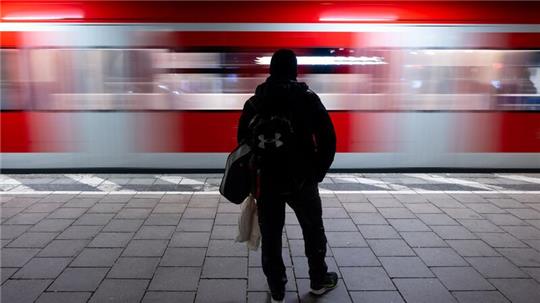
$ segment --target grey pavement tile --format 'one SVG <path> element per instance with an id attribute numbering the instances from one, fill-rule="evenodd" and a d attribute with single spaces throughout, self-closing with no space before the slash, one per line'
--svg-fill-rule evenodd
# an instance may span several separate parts
<path id="1" fill-rule="evenodd" d="M 400 238 L 399 234 L 395 230 L 392 226 L 388 225 L 359 225 L 357 226 L 364 238 L 369 239 L 387 239 Z"/>
<path id="2" fill-rule="evenodd" d="M 338 199 L 342 202 L 346 203 L 351 202 L 355 202 L 359 203 L 366 202 L 369 200 L 362 194 L 341 193 L 336 193 L 337 199 Z"/>
<path id="3" fill-rule="evenodd" d="M 369 200 L 375 207 L 380 208 L 403 207 L 404 207 L 401 201 L 398 200 L 394 198 L 370 198 Z"/>
<path id="4" fill-rule="evenodd" d="M 208 247 L 210 237 L 210 233 L 206 232 L 178 232 L 174 233 L 168 247 Z"/>
<path id="5" fill-rule="evenodd" d="M 4 267 L 0 268 L 0 280 L 1 278 L 0 285 L 1 285 L 10 278 L 11 278 L 12 275 L 20 269 L 18 268 L 13 268 Z"/>
<path id="6" fill-rule="evenodd" d="M 74 225 L 106 225 L 115 215 L 114 213 L 108 214 L 101 214 L 93 213 L 91 214 L 85 214 L 81 216 L 78 220 L 74 222 Z"/>
<path id="7" fill-rule="evenodd" d="M 14 248 L 40 248 L 44 247 L 56 237 L 59 233 L 51 232 L 26 232 L 11 242 L 9 243 L 7 247 Z"/>
<path id="8" fill-rule="evenodd" d="M 522 203 L 513 199 L 486 199 L 491 203 L 501 208 L 507 209 L 512 208 L 524 208 L 527 206 Z"/>
<path id="9" fill-rule="evenodd" d="M 178 231 L 195 232 L 211 232 L 212 230 L 213 224 L 213 220 L 211 219 L 188 219 L 182 218 L 179 223 L 177 229 Z"/>
<path id="10" fill-rule="evenodd" d="M 0 217 L 2 220 L 3 218 L 2 223 L 7 222 L 11 219 L 8 219 L 20 213 L 25 209 L 23 208 L 6 208 L 2 207 L 0 213 Z M 12 224 L 18 224 L 17 222 L 11 221 L 15 223 Z M 24 221 L 21 221 L 21 223 L 24 223 Z M 27 223 L 27 225 L 29 224 L 33 224 L 31 223 Z"/>
<path id="11" fill-rule="evenodd" d="M 540 203 L 540 199 L 538 196 L 538 194 L 511 194 L 510 196 L 514 199 L 520 202 L 527 203 Z"/>
<path id="12" fill-rule="evenodd" d="M 332 218 L 336 219 L 349 218 L 349 215 L 346 210 L 341 207 L 323 207 L 323 213 L 322 217 L 325 218 Z"/>
<path id="13" fill-rule="evenodd" d="M 55 210 L 63 205 L 63 203 L 40 203 L 42 202 L 32 205 L 24 210 L 25 213 L 34 212 L 40 212 L 49 213 Z"/>
<path id="14" fill-rule="evenodd" d="M 419 203 L 419 204 L 428 202 L 427 198 L 425 197 L 421 194 L 393 194 L 394 197 L 400 201 L 404 203 L 411 204 Z M 408 184 L 415 184 L 420 179 L 412 179 L 412 178 L 408 180 L 413 182 Z M 400 182 L 394 182 L 397 183 L 402 183 Z"/>
<path id="15" fill-rule="evenodd" d="M 31 232 L 60 232 L 62 231 L 72 224 L 75 221 L 72 219 L 43 219 L 29 230 Z"/>
<path id="16" fill-rule="evenodd" d="M 394 290 L 395 288 L 392 282 L 382 267 L 345 267 L 340 269 L 347 288 L 349 291 L 360 290 Z"/>
<path id="17" fill-rule="evenodd" d="M 227 303 L 231 302 L 240 303 L 246 302 L 246 298 L 247 284 L 245 280 L 225 279 L 214 279 L 210 280 L 202 279 L 199 283 L 199 285 L 196 297 L 196 303 Z"/>
<path id="18" fill-rule="evenodd" d="M 150 279 L 152 278 L 160 260 L 159 258 L 139 257 L 123 257 L 119 258 L 110 271 L 107 276 L 109 278 L 140 279 Z"/>
<path id="19" fill-rule="evenodd" d="M 298 225 L 285 225 L 285 229 L 286 233 L 288 239 L 303 239 L 303 234 L 300 226 Z"/>
<path id="20" fill-rule="evenodd" d="M 0 259 L 2 267 L 21 267 L 40 251 L 39 249 L 17 248 L 2 248 L 0 251 Z"/>
<path id="21" fill-rule="evenodd" d="M 128 194 L 109 194 L 101 199 L 99 202 L 102 203 L 125 203 L 129 201 L 133 196 L 134 195 Z"/>
<path id="22" fill-rule="evenodd" d="M 336 288 L 322 296 L 317 297 L 309 293 L 310 287 L 310 279 L 297 279 L 298 286 L 298 290 L 301 302 L 312 303 L 325 303 L 338 302 L 343 303 L 352 302 L 344 283 L 343 280 L 339 280 Z M 291 302 L 296 302 L 295 300 Z"/>
<path id="23" fill-rule="evenodd" d="M 489 245 L 493 247 L 502 248 L 525 248 L 528 246 L 521 241 L 506 233 L 476 233 L 480 239 L 481 239 Z"/>
<path id="24" fill-rule="evenodd" d="M 338 266 L 380 266 L 380 264 L 376 257 L 373 253 L 371 249 L 367 248 L 332 248 L 333 254 Z"/>
<path id="25" fill-rule="evenodd" d="M 128 244 L 132 237 L 133 237 L 134 233 L 125 233 L 105 232 L 101 232 L 87 245 L 90 247 L 101 247 L 105 248 L 120 247 L 124 247 Z"/>
<path id="26" fill-rule="evenodd" d="M 248 278 L 247 272 L 248 264 L 248 257 L 207 257 L 204 261 L 201 278 Z"/>
<path id="27" fill-rule="evenodd" d="M 450 290 L 491 290 L 495 288 L 481 275 L 471 267 L 433 267 L 432 270 L 442 283 Z"/>
<path id="28" fill-rule="evenodd" d="M 500 257 L 470 257 L 465 259 L 479 272 L 486 278 L 528 278 L 529 276 L 524 272 L 510 262 L 506 258 Z"/>
<path id="29" fill-rule="evenodd" d="M 414 256 L 415 254 L 413 250 L 408 246 L 406 242 L 400 239 L 379 239 L 377 240 L 368 240 L 369 245 L 377 257 L 378 256 Z"/>
<path id="30" fill-rule="evenodd" d="M 354 223 L 351 219 L 336 219 L 324 218 L 323 221 L 325 231 L 357 231 L 357 229 Z"/>
<path id="31" fill-rule="evenodd" d="M 188 207 L 193 208 L 217 208 L 219 205 L 219 201 L 216 199 L 198 199 L 192 198 L 189 202 Z"/>
<path id="32" fill-rule="evenodd" d="M 238 220 L 239 216 L 237 214 L 223 213 L 217 213 L 215 220 L 215 224 L 218 225 L 238 225 Z"/>
<path id="33" fill-rule="evenodd" d="M 95 237 L 99 232 L 102 228 L 101 226 L 71 226 L 67 228 L 55 239 L 73 240 L 71 239 L 91 239 Z"/>
<path id="34" fill-rule="evenodd" d="M 307 257 L 301 256 L 297 257 L 292 257 L 292 261 L 294 272 L 294 276 L 297 278 L 309 278 L 309 268 L 308 261 Z M 334 258 L 326 256 L 325 261 L 328 267 L 328 271 L 337 273 L 340 278 L 340 271 L 336 262 Z M 288 265 L 286 262 L 286 266 Z"/>
<path id="35" fill-rule="evenodd" d="M 91 295 L 91 292 L 43 292 L 36 302 L 37 303 L 86 303 Z"/>
<path id="36" fill-rule="evenodd" d="M 456 225 L 460 224 L 446 214 L 417 214 L 417 217 L 421 220 L 426 224 L 431 226 L 432 225 Z"/>
<path id="37" fill-rule="evenodd" d="M 400 232 L 405 231 L 431 231 L 429 227 L 422 222 L 421 220 L 417 219 L 388 219 L 389 222 L 396 230 Z"/>
<path id="38" fill-rule="evenodd" d="M 105 279 L 98 288 L 89 301 L 90 303 L 97 302 L 95 303 L 108 302 L 139 302 L 142 298 L 148 284 L 148 280 L 133 280 L 111 279 Z"/>
<path id="39" fill-rule="evenodd" d="M 112 219 L 103 229 L 104 232 L 136 232 L 142 225 L 144 221 L 145 220 L 139 219 Z"/>
<path id="40" fill-rule="evenodd" d="M 430 202 L 434 205 L 440 208 L 465 208 L 465 206 L 463 204 L 452 198 L 448 198 L 450 199 L 430 199 Z"/>
<path id="41" fill-rule="evenodd" d="M 211 236 L 211 239 L 236 239 L 237 236 L 239 232 L 239 230 L 238 226 L 228 225 L 214 225 Z"/>
<path id="42" fill-rule="evenodd" d="M 150 214 L 152 209 L 144 208 L 124 208 L 116 214 L 115 218 L 118 219 L 146 219 Z"/>
<path id="43" fill-rule="evenodd" d="M 101 198 L 75 198 L 70 200 L 64 204 L 64 207 L 77 208 L 89 208 L 98 202 L 97 201 Z"/>
<path id="44" fill-rule="evenodd" d="M 248 286 L 247 291 L 270 291 L 268 286 L 266 277 L 264 274 L 262 267 L 248 267 Z M 286 291 L 297 291 L 295 276 L 291 267 L 286 267 L 287 283 L 285 287 Z"/>
<path id="45" fill-rule="evenodd" d="M 504 232 L 503 230 L 494 224 L 487 220 L 474 220 L 458 219 L 459 223 L 466 228 L 472 232 L 476 232 L 477 233 L 482 232 L 493 233 L 497 233 Z"/>
<path id="46" fill-rule="evenodd" d="M 150 225 L 163 226 L 168 225 L 177 226 L 180 220 L 181 216 L 180 214 L 151 214 L 146 220 L 143 225 Z"/>
<path id="47" fill-rule="evenodd" d="M 192 303 L 195 299 L 195 292 L 175 292 L 151 291 L 147 291 L 141 303 Z"/>
<path id="48" fill-rule="evenodd" d="M 455 219 L 482 219 L 483 217 L 477 213 L 470 209 L 462 208 L 442 208 L 443 211 L 451 217 Z"/>
<path id="49" fill-rule="evenodd" d="M 1 225 L 0 228 L 0 239 L 5 240 L 15 239 L 21 235 L 31 227 L 33 226 L 31 225 Z"/>
<path id="50" fill-rule="evenodd" d="M 486 199 L 479 195 L 469 193 L 465 193 L 461 194 L 462 193 L 455 193 L 457 194 L 452 194 L 452 197 L 461 202 L 466 203 L 482 203 L 486 202 Z"/>
<path id="51" fill-rule="evenodd" d="M 98 203 L 91 207 L 88 211 L 88 213 L 116 213 L 118 212 L 124 207 L 125 203 Z"/>
<path id="52" fill-rule="evenodd" d="M 402 279 L 395 279 L 393 280 L 396 286 L 407 302 L 424 303 L 431 303 L 435 302 L 442 303 L 453 303 L 457 302 L 447 289 L 443 286 L 439 280 L 434 278 L 422 278 L 414 279 L 404 278 Z"/>
<path id="53" fill-rule="evenodd" d="M 159 201 L 159 199 L 145 198 L 133 198 L 126 204 L 125 208 L 149 208 L 151 209 L 155 207 Z"/>
<path id="54" fill-rule="evenodd" d="M 381 215 L 387 219 L 412 219 L 416 218 L 415 214 L 412 213 L 409 209 L 405 208 L 379 208 L 379 213 L 380 211 Z"/>
<path id="55" fill-rule="evenodd" d="M 432 232 L 400 232 L 401 235 L 406 242 L 412 247 L 444 247 L 448 245 L 438 236 Z"/>
<path id="56" fill-rule="evenodd" d="M 397 291 L 353 291 L 355 292 L 350 292 L 350 294 L 354 303 L 405 303 Z"/>
<path id="57" fill-rule="evenodd" d="M 526 225 L 528 224 L 524 221 L 510 214 L 486 214 L 483 216 L 496 225 L 500 226 L 503 225 Z"/>
<path id="58" fill-rule="evenodd" d="M 86 248 L 80 253 L 70 265 L 72 267 L 111 267 L 115 262 L 122 252 L 122 248 Z"/>
<path id="59" fill-rule="evenodd" d="M 183 218 L 188 219 L 211 219 L 215 218 L 216 214 L 216 209 L 212 208 L 189 208 L 189 207 L 184 211 Z"/>
<path id="60" fill-rule="evenodd" d="M 462 226 L 432 226 L 433 231 L 438 234 L 441 238 L 446 240 L 449 239 L 453 240 L 464 239 L 477 239 L 478 237 Z"/>
<path id="61" fill-rule="evenodd" d="M 147 290 L 164 291 L 196 291 L 198 288 L 198 283 L 201 272 L 201 268 L 191 267 L 158 267 L 152 280 Z M 227 292 L 231 290 L 224 290 Z"/>
<path id="62" fill-rule="evenodd" d="M 210 256 L 248 256 L 247 246 L 243 243 L 237 243 L 231 240 L 210 240 L 207 254 Z"/>
<path id="63" fill-rule="evenodd" d="M 518 266 L 523 267 L 521 266 L 528 267 L 540 267 L 540 253 L 534 249 L 528 248 L 498 248 L 497 250 L 504 256 L 510 260 L 513 263 Z"/>
<path id="64" fill-rule="evenodd" d="M 160 262 L 160 266 L 202 266 L 204 262 L 206 250 L 205 248 L 167 248 Z"/>
<path id="65" fill-rule="evenodd" d="M 423 260 L 426 265 L 430 267 L 437 266 L 467 266 L 468 264 L 465 259 L 460 256 L 451 248 L 445 247 L 439 248 L 416 248 L 414 249 L 418 256 Z"/>
<path id="66" fill-rule="evenodd" d="M 426 266 L 419 257 L 380 257 L 379 259 L 388 274 L 392 278 L 406 278 L 433 277 L 433 274 Z"/>
<path id="67" fill-rule="evenodd" d="M 510 303 L 500 292 L 496 291 L 456 291 L 452 293 L 458 300 L 461 303 Z"/>
<path id="68" fill-rule="evenodd" d="M 134 239 L 170 239 L 172 236 L 174 232 L 176 227 L 174 226 L 142 226 L 139 230 L 135 235 Z"/>
<path id="69" fill-rule="evenodd" d="M 53 194 L 49 195 L 39 201 L 41 203 L 63 203 L 68 201 L 73 198 L 74 198 L 74 195 L 70 194 Z"/>
<path id="70" fill-rule="evenodd" d="M 355 224 L 364 225 L 387 225 L 388 223 L 385 218 L 381 215 L 377 213 L 351 213 L 350 215 Z"/>
<path id="71" fill-rule="evenodd" d="M 183 204 L 163 203 L 161 204 L 157 204 L 155 208 L 153 209 L 152 213 L 163 213 L 178 214 L 182 214 L 186 208 L 186 204 Z"/>
<path id="72" fill-rule="evenodd" d="M 521 240 L 539 240 L 540 238 L 540 230 L 534 227 L 530 226 L 502 226 L 503 229 L 515 237 Z"/>
<path id="73" fill-rule="evenodd" d="M 82 208 L 69 208 L 63 207 L 58 209 L 48 216 L 48 218 L 55 219 L 76 219 L 78 218 L 86 212 L 86 209 Z"/>
<path id="74" fill-rule="evenodd" d="M 523 240 L 523 242 L 527 243 L 529 246 L 537 250 L 538 251 L 540 251 L 540 240 Z"/>
<path id="75" fill-rule="evenodd" d="M 467 204 L 467 207 L 480 214 L 497 214 L 506 213 L 506 210 L 500 208 L 492 204 L 488 203 L 471 203 Z"/>
<path id="76" fill-rule="evenodd" d="M 356 231 L 351 232 L 325 232 L 328 243 L 330 247 L 367 247 L 367 244 L 360 232 Z"/>
<path id="77" fill-rule="evenodd" d="M 527 223 L 539 229 L 540 229 L 540 220 L 525 220 Z M 538 204 L 539 206 L 540 208 L 540 204 Z"/>
<path id="78" fill-rule="evenodd" d="M 538 282 L 540 282 L 540 267 L 523 267 L 522 270 L 526 272 L 533 278 Z"/>
<path id="79" fill-rule="evenodd" d="M 124 251 L 123 250 L 122 256 L 141 257 L 161 257 L 166 249 L 168 242 L 167 240 L 132 240 L 128 245 Z"/>
<path id="80" fill-rule="evenodd" d="M 255 291 L 248 291 L 247 294 L 247 303 L 251 303 L 270 302 L 271 298 L 269 292 Z M 300 302 L 298 296 L 298 292 L 286 291 L 285 293 L 285 297 L 283 301 L 283 302 L 288 303 L 295 303 Z"/>
<path id="81" fill-rule="evenodd" d="M 15 303 L 21 303 L 34 302 L 38 297 L 47 287 L 51 282 L 51 280 L 8 280 L 2 287 L 2 291 L 0 295 L 0 301 L 4 302 Z"/>
<path id="82" fill-rule="evenodd" d="M 503 294 L 512 302 L 519 303 L 537 303 L 540 296 L 540 284 L 536 282 L 532 279 L 490 279 L 489 281 Z"/>
<path id="83" fill-rule="evenodd" d="M 443 213 L 440 209 L 433 205 L 429 203 L 424 203 L 420 204 L 407 204 L 406 206 L 409 210 L 415 214 L 432 214 Z"/>
<path id="84" fill-rule="evenodd" d="M 188 203 L 192 197 L 192 194 L 166 194 L 160 199 L 160 203 Z"/>
<path id="85" fill-rule="evenodd" d="M 107 268 L 67 268 L 54 282 L 48 289 L 50 291 L 95 291 L 99 284 L 106 274 L 109 269 Z"/>
<path id="86" fill-rule="evenodd" d="M 9 225 L 14 224 L 14 225 L 18 224 L 25 225 L 32 225 L 37 223 L 41 220 L 47 216 L 47 213 L 20 213 L 12 217 L 3 224 Z M 2 209 L 3 213 L 5 209 Z"/>
<path id="87" fill-rule="evenodd" d="M 13 276 L 13 278 L 22 279 L 53 279 L 57 277 L 68 265 L 71 261 L 71 258 L 33 258 L 22 268 Z"/>
<path id="88" fill-rule="evenodd" d="M 458 252 L 461 256 L 467 257 L 496 256 L 500 256 L 496 251 L 481 240 L 447 240 L 447 243 Z"/>
<path id="89" fill-rule="evenodd" d="M 354 213 L 358 212 L 359 213 L 377 213 L 377 210 L 372 204 L 368 203 L 342 203 L 343 208 L 348 212 L 350 213 Z"/>
<path id="90" fill-rule="evenodd" d="M 39 257 L 74 257 L 85 247 L 89 240 L 54 240 L 46 247 L 39 252 Z"/>

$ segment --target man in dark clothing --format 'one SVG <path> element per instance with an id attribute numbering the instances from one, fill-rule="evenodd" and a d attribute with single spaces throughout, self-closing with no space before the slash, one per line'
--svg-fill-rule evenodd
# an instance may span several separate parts
<path id="1" fill-rule="evenodd" d="M 305 243 L 305 252 L 308 259 L 311 293 L 321 295 L 337 286 L 337 274 L 327 271 L 325 260 L 327 242 L 323 226 L 321 201 L 318 190 L 318 182 L 322 181 L 334 158 L 336 146 L 336 137 L 332 122 L 326 110 L 317 95 L 309 89 L 305 83 L 297 82 L 297 63 L 295 54 L 291 50 L 281 49 L 272 56 L 270 67 L 270 77 L 257 87 L 255 95 L 246 102 L 240 119 L 238 131 L 238 143 L 253 139 L 253 125 L 256 116 L 276 108 L 286 108 L 290 115 L 292 127 L 296 131 L 295 144 L 301 156 L 292 161 L 289 166 L 298 171 L 295 175 L 297 187 L 285 193 L 277 191 L 278 185 L 288 172 L 279 171 L 257 179 L 257 188 L 253 190 L 257 200 L 259 222 L 262 238 L 262 264 L 271 292 L 273 302 L 281 302 L 284 297 L 287 280 L 282 255 L 282 233 L 285 220 L 285 202 L 293 209 L 301 226 Z M 270 140 L 259 137 L 263 145 Z M 279 141 L 279 135 L 273 141 Z"/>

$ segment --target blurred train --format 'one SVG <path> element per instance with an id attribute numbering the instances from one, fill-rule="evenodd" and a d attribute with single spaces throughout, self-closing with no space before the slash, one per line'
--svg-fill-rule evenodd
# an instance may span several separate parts
<path id="1" fill-rule="evenodd" d="M 291 2 L 254 1 L 186 2 L 45 1 L 3 1 L 0 26 L 1 86 L 1 167 L 5 169 L 35 168 L 144 168 L 223 169 L 226 155 L 236 145 L 236 127 L 243 103 L 267 76 L 270 55 L 278 48 L 292 48 L 299 56 L 299 81 L 305 81 L 321 98 L 335 123 L 338 139 L 338 151 L 333 169 L 429 167 L 450 168 L 540 168 L 540 3 L 508 1 L 502 2 L 327 1 Z"/>

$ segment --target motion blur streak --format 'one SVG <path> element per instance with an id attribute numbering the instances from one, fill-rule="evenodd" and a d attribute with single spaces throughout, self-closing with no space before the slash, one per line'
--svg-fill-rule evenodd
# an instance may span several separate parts
<path id="1" fill-rule="evenodd" d="M 3 1 L 0 26 L 1 102 L 0 112 L 2 168 L 105 167 L 222 168 L 226 153 L 235 146 L 237 121 L 244 102 L 267 76 L 270 56 L 278 48 L 292 48 L 299 56 L 299 81 L 305 81 L 321 98 L 335 124 L 338 137 L 338 154 L 334 168 L 390 167 L 507 167 L 540 168 L 540 20 L 535 12 L 540 11 L 540 4 L 532 2 L 369 2 L 198 2 L 175 1 L 156 4 L 149 2 L 61 2 L 44 5 L 38 1 Z"/>

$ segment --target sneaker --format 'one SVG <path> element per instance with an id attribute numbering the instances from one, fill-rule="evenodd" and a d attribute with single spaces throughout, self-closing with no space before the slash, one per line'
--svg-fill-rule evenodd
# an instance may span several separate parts
<path id="1" fill-rule="evenodd" d="M 327 292 L 335 288 L 336 288 L 338 281 L 338 275 L 334 272 L 328 272 L 324 277 L 321 283 L 314 283 L 312 282 L 310 286 L 311 286 L 310 292 L 315 295 L 322 295 Z"/>

